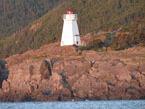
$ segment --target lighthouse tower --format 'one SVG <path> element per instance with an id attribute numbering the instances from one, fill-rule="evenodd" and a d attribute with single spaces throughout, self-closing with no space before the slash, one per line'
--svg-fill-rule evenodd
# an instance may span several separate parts
<path id="1" fill-rule="evenodd" d="M 73 10 L 69 8 L 66 12 L 68 13 L 66 14 L 64 14 L 63 17 L 64 22 L 63 27 L 62 35 L 61 40 L 61 46 L 71 45 L 76 44 L 74 45 L 80 46 L 81 44 L 80 36 L 78 27 L 77 22 L 77 15 L 76 13 L 75 15 Z"/>

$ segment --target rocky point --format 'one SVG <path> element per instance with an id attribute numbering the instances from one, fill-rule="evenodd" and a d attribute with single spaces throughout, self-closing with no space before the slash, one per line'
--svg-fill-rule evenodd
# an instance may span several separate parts
<path id="1" fill-rule="evenodd" d="M 28 51 L 22 54 L 17 54 L 9 57 L 5 59 L 6 63 L 0 64 L 1 83 L 2 83 L 0 90 L 0 101 L 35 101 L 56 101 L 87 100 L 85 99 L 94 100 L 103 100 L 140 99 L 145 99 L 145 53 L 144 55 L 145 47 L 135 47 L 120 51 L 113 51 L 109 50 L 106 52 L 105 50 L 96 52 L 91 50 L 83 51 L 77 51 L 75 47 L 73 46 L 60 47 L 59 42 L 51 44 L 42 46 L 40 49 Z"/>

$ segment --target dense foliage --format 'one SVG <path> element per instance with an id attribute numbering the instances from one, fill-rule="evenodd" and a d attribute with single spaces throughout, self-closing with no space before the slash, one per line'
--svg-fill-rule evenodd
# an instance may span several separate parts
<path id="1" fill-rule="evenodd" d="M 111 44 L 111 48 L 115 50 L 120 50 L 131 47 L 135 47 L 133 46 L 140 44 L 138 45 L 145 46 L 145 28 L 136 28 L 138 29 L 131 33 L 124 33 L 120 32 L 120 34 L 119 34 L 115 37 L 111 40 L 113 40 Z"/>
<path id="2" fill-rule="evenodd" d="M 22 30 L 5 39 L 1 40 L 0 47 L 0 53 L 2 57 L 6 57 L 13 54 L 17 53 L 21 53 L 27 50 L 39 48 L 41 45 L 50 43 L 59 40 L 61 36 L 62 27 L 63 23 L 62 16 L 65 13 L 66 9 L 70 8 L 71 7 L 78 15 L 78 22 L 79 28 L 81 35 L 84 35 L 88 33 L 95 33 L 99 31 L 100 30 L 109 31 L 118 30 L 120 27 L 122 32 L 132 32 L 134 33 L 136 29 L 139 29 L 139 25 L 141 25 L 141 28 L 144 28 L 145 22 L 145 4 L 144 0 L 91 0 L 66 0 L 66 2 L 64 2 L 57 7 L 50 11 L 45 15 Z M 140 34 L 144 35 L 144 31 Z M 109 42 L 106 46 L 110 46 Z M 130 34 L 132 38 L 135 37 Z M 119 39 L 115 39 L 113 40 L 117 40 Z"/>
<path id="3" fill-rule="evenodd" d="M 42 16 L 50 10 L 59 4 L 59 3 L 64 0 L 0 0 L 0 37 L 8 36 L 24 27 L 29 23 L 35 20 L 36 19 L 40 18 Z"/>

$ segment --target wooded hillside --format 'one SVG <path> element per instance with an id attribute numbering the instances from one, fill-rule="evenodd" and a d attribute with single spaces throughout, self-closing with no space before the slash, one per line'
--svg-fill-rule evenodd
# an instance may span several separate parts
<path id="1" fill-rule="evenodd" d="M 62 17 L 66 10 L 71 7 L 78 15 L 78 23 L 81 36 L 82 35 L 84 35 L 88 33 L 96 33 L 101 30 L 106 31 L 111 31 L 118 30 L 119 28 L 123 29 L 120 31 L 133 32 L 141 27 L 142 28 L 144 28 L 140 31 L 144 31 L 145 19 L 145 4 L 144 0 L 92 0 L 67 0 L 67 1 L 61 4 L 52 10 L 42 17 L 20 31 L 14 34 L 6 39 L 1 40 L 0 51 L 1 57 L 6 57 L 13 54 L 17 53 L 21 53 L 28 50 L 33 49 L 39 48 L 41 45 L 46 44 L 60 40 L 63 22 Z"/>
<path id="2" fill-rule="evenodd" d="M 12 33 L 17 31 L 28 25 L 28 24 L 36 19 L 40 18 L 42 16 L 50 10 L 55 7 L 61 2 L 65 0 L 0 0 L 0 37 L 3 37 L 11 35 Z"/>

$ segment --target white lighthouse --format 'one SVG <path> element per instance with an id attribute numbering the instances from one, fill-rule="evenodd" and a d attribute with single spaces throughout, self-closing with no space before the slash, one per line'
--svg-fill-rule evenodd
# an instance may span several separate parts
<path id="1" fill-rule="evenodd" d="M 64 14 L 63 17 L 64 22 L 63 27 L 62 35 L 61 40 L 61 46 L 71 45 L 76 44 L 74 45 L 80 46 L 81 44 L 80 36 L 78 27 L 77 22 L 77 14 L 74 14 L 74 11 L 72 9 L 68 9 L 66 12 L 68 13 L 66 14 Z"/>

